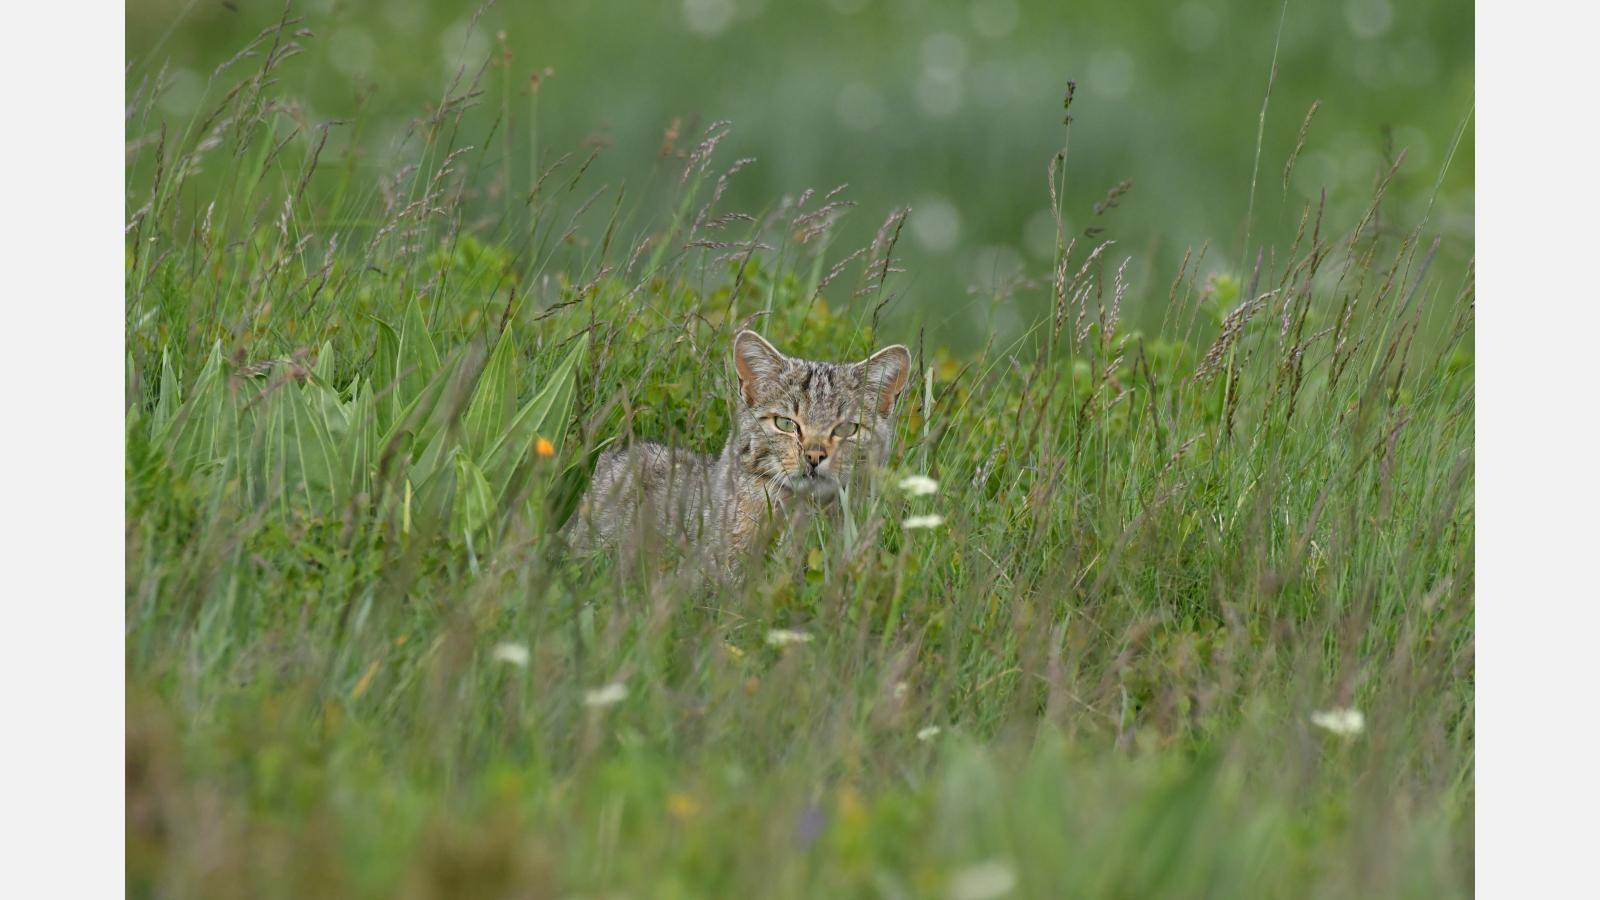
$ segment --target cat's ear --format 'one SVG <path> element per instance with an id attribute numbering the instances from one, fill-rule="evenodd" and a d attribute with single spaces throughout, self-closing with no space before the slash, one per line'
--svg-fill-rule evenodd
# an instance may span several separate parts
<path id="1" fill-rule="evenodd" d="M 756 400 L 756 385 L 762 382 L 773 379 L 783 371 L 787 360 L 779 351 L 757 333 L 748 329 L 740 332 L 734 339 L 734 359 L 740 382 L 741 393 L 747 403 L 753 404 Z"/>
<path id="2" fill-rule="evenodd" d="M 903 345 L 896 344 L 880 350 L 857 366 L 863 375 L 864 382 L 877 401 L 878 415 L 887 415 L 907 383 L 909 377 L 911 361 L 909 350 Z"/>

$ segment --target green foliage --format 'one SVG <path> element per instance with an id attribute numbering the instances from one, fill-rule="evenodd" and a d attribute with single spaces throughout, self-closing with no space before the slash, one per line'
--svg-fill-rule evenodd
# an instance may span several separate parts
<path id="1" fill-rule="evenodd" d="M 1187 344 L 1130 333 L 1014 367 L 1007 352 L 936 367 L 929 409 L 915 391 L 902 402 L 902 465 L 849 509 L 859 533 L 880 533 L 864 554 L 824 529 L 785 549 L 747 587 L 704 606 L 660 568 L 580 567 L 546 558 L 551 477 L 584 470 L 622 421 L 608 401 L 637 383 L 635 432 L 710 446 L 722 438 L 726 392 L 714 323 L 668 339 L 637 315 L 591 359 L 581 338 L 527 358 L 513 324 L 491 347 L 435 345 L 415 301 L 342 390 L 322 378 L 360 348 L 326 345 L 314 366 L 243 377 L 215 346 L 188 378 L 169 360 L 154 404 L 129 409 L 131 665 L 144 728 L 172 730 L 184 695 L 230 710 L 182 738 L 188 758 L 174 784 L 252 759 L 235 866 L 257 865 L 255 846 L 300 845 L 269 822 L 326 821 L 346 855 L 320 875 L 359 893 L 547 884 L 579 889 L 630 884 L 662 895 L 936 893 L 998 859 L 1026 893 L 1164 894 L 1207 883 L 1219 895 L 1321 882 L 1331 894 L 1382 889 L 1344 870 L 1373 851 L 1364 830 L 1386 828 L 1409 864 L 1431 866 L 1430 889 L 1463 892 L 1470 797 L 1448 786 L 1471 767 L 1459 748 L 1472 696 L 1457 650 L 1470 633 L 1470 496 L 1448 466 L 1470 442 L 1471 366 L 1447 367 L 1403 410 L 1360 384 L 1310 378 L 1293 419 L 1275 398 L 1275 363 L 1242 367 L 1234 433 Z M 1348 746 L 1310 730 L 1305 715 L 1338 699 L 1367 709 L 1375 733 Z M 262 704 L 289 710 L 279 725 L 297 744 L 256 749 L 237 732 Z M 1391 797 L 1348 795 L 1370 777 L 1429 811 L 1416 824 L 1386 823 Z M 788 326 L 850 346 L 875 343 L 819 309 Z M 895 477 L 925 470 L 943 485 L 933 498 L 899 498 Z M 1427 714 L 1384 685 L 1399 666 L 1431 700 Z M 657 314 L 699 307 L 697 296 L 664 287 L 647 301 Z M 614 708 L 584 708 L 584 693 L 617 681 L 630 695 Z M 1413 856 L 1407 841 L 1442 827 L 1454 851 Z M 624 290 L 599 289 L 594 316 L 629 318 Z M 166 843 L 135 870 L 172 875 L 178 847 Z M 763 635 L 779 626 L 812 633 L 811 642 L 774 649 Z M 938 511 L 947 523 L 934 531 L 899 529 L 900 516 Z M 202 639 L 207 649 L 197 672 L 162 664 Z M 529 647 L 528 669 L 494 660 L 502 641 Z M 188 575 L 198 595 L 138 590 Z M 179 820 L 202 814 L 179 795 L 161 800 Z M 187 496 L 191 532 L 167 519 Z M 1276 324 L 1262 320 L 1245 335 L 1268 342 Z M 384 785 L 367 797 L 333 785 Z"/>
<path id="2" fill-rule="evenodd" d="M 1449 290 L 1413 232 L 1318 239 L 1248 273 L 1193 267 L 1176 275 L 1170 304 L 1129 324 L 1118 265 L 1083 246 L 1019 289 L 1016 305 L 1050 312 L 959 347 L 879 321 L 881 306 L 933 288 L 893 277 L 888 239 L 854 260 L 805 227 L 816 207 L 797 200 L 757 223 L 723 219 L 705 166 L 675 176 L 674 216 L 642 223 L 649 243 L 565 241 L 564 224 L 605 205 L 567 188 L 519 184 L 502 196 L 530 199 L 511 225 L 474 227 L 460 203 L 471 186 L 448 101 L 422 124 L 419 158 L 385 175 L 382 204 L 345 173 L 328 196 L 295 194 L 328 157 L 266 97 L 273 58 L 205 133 L 174 134 L 160 165 L 131 164 L 128 231 L 126 437 L 129 894 L 136 896 L 850 896 L 1465 895 L 1471 892 L 1474 738 L 1472 279 Z M 748 322 L 798 356 L 854 360 L 893 340 L 911 345 L 918 371 L 900 399 L 896 460 L 843 498 L 839 517 L 778 540 L 742 584 L 706 583 L 648 547 L 570 559 L 557 536 L 602 448 L 637 437 L 716 451 L 730 422 L 729 341 Z M 1316 710 L 1359 708 L 1366 730 L 1340 737 L 1311 723 Z M 178 177 L 204 158 L 238 175 L 213 195 Z M 911 497 L 897 485 L 909 473 L 938 479 L 937 493 Z"/>
<path id="3" fill-rule="evenodd" d="M 874 0 L 791 3 L 702 0 L 635 4 L 621 17 L 611 5 L 545 0 L 477 4 L 443 0 L 403 0 L 403 13 L 378 0 L 294 2 L 293 54 L 270 75 L 293 100 L 276 113 L 314 139 L 322 122 L 337 120 L 308 191 L 361 216 L 390 173 L 411 162 L 441 105 L 464 106 L 468 220 L 518 217 L 534 176 L 570 150 L 574 159 L 544 182 L 542 197 L 561 196 L 579 165 L 588 164 L 574 201 L 603 184 L 630 186 L 626 210 L 643 230 L 678 210 L 676 163 L 698 147 L 697 123 L 732 120 L 731 156 L 760 160 L 726 184 L 726 208 L 759 215 L 788 194 L 849 184 L 841 198 L 859 204 L 839 225 L 832 246 L 847 252 L 868 242 L 890 210 L 910 204 L 915 218 L 955 212 L 959 239 L 950 247 L 909 226 L 899 252 L 919 286 L 914 302 L 890 305 L 887 320 L 968 353 L 981 345 L 985 330 L 968 312 L 968 287 L 994 281 L 996 246 L 1038 268 L 1050 262 L 1050 229 L 1040 229 L 1046 159 L 1060 144 L 1061 102 L 1068 78 L 1077 82 L 1066 207 L 1069 237 L 1094 230 L 1169 271 L 1189 248 L 1236 238 L 1253 196 L 1252 238 L 1282 248 L 1293 238 L 1301 205 L 1327 191 L 1328 210 L 1341 222 L 1354 222 L 1374 181 L 1403 150 L 1407 157 L 1390 191 L 1397 219 L 1414 222 L 1430 204 L 1452 268 L 1472 255 L 1474 131 L 1468 127 L 1449 167 L 1452 137 L 1474 105 L 1473 18 L 1450 0 L 1354 0 L 1263 5 L 1259 0 L 1194 0 L 1178 6 L 1096 0 L 974 0 L 937 4 Z M 213 79 L 212 72 L 283 14 L 282 4 L 131 2 L 125 5 L 131 96 L 145 83 L 173 130 L 212 113 L 240 73 L 269 54 L 270 42 Z M 223 198 L 214 217 L 257 215 L 235 164 L 211 156 L 190 179 Z M 536 241 L 499 244 L 514 256 L 564 238 L 568 222 L 559 216 Z M 1256 130 L 1268 77 L 1276 65 L 1259 167 L 1253 166 Z M 1293 169 L 1281 176 L 1312 103 L 1320 103 Z M 129 141 L 152 140 L 157 126 L 136 116 L 128 125 Z M 1132 188 L 1097 213 L 1109 190 L 1126 179 Z M 574 235 L 597 243 L 605 222 Z M 421 194 L 399 189 L 400 205 Z"/>
<path id="4" fill-rule="evenodd" d="M 577 340 L 530 388 L 511 329 L 500 335 L 486 362 L 470 348 L 442 362 L 414 300 L 399 329 L 379 322 L 380 345 L 372 379 L 359 374 L 341 390 L 327 381 L 335 351 L 326 343 L 310 370 L 295 363 L 230 371 L 217 344 L 188 385 L 165 355 L 157 401 L 147 421 L 135 410 L 129 417 L 144 452 L 155 454 L 169 474 L 189 477 L 192 489 L 218 497 L 242 484 L 244 500 L 282 516 L 336 518 L 357 505 L 380 509 L 398 496 L 402 534 L 415 527 L 431 535 L 447 520 L 452 537 L 497 535 L 508 518 L 542 510 L 538 495 L 546 486 L 572 410 L 575 377 L 586 344 Z"/>

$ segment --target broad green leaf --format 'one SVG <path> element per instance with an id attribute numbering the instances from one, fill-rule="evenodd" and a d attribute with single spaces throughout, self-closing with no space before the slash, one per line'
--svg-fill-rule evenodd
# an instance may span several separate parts
<path id="1" fill-rule="evenodd" d="M 316 364 L 312 368 L 312 374 L 319 380 L 325 383 L 331 383 L 333 367 L 333 351 L 331 341 L 325 341 L 318 352 Z"/>
<path id="2" fill-rule="evenodd" d="M 354 493 L 370 491 L 371 470 L 376 461 L 373 457 L 376 431 L 376 411 L 371 389 L 364 379 L 358 378 L 351 388 L 353 399 L 345 408 L 346 428 L 338 440 L 342 476 Z"/>
<path id="3" fill-rule="evenodd" d="M 313 372 L 305 386 L 306 398 L 311 407 L 324 421 L 330 434 L 336 441 L 340 439 L 349 424 L 349 408 L 352 404 L 343 400 L 343 395 L 326 377 Z"/>
<path id="4" fill-rule="evenodd" d="M 407 448 L 434 448 L 426 472 L 431 473 L 436 467 L 444 447 L 442 443 L 435 447 L 434 443 L 444 441 L 450 432 L 449 426 L 450 412 L 441 401 L 452 390 L 452 379 L 460 375 L 457 365 L 441 369 L 418 397 L 412 398 L 388 425 L 377 427 L 376 433 L 380 435 L 373 446 L 374 460 L 381 459 L 385 454 L 398 453 Z M 412 472 L 413 483 L 422 479 Z"/>
<path id="5" fill-rule="evenodd" d="M 403 399 L 416 396 L 433 380 L 440 368 L 440 358 L 431 339 L 418 299 L 413 298 L 408 306 L 400 331 L 396 375 L 402 386 L 400 393 Z"/>
<path id="6" fill-rule="evenodd" d="M 432 540 L 450 521 L 455 498 L 456 466 L 443 465 L 424 482 L 413 482 L 415 486 L 410 509 L 411 533 L 412 538 L 425 543 Z"/>
<path id="7" fill-rule="evenodd" d="M 449 431 L 439 430 L 417 458 L 411 464 L 408 476 L 414 484 L 420 484 L 428 480 L 441 469 L 448 456 Z"/>
<path id="8" fill-rule="evenodd" d="M 172 422 L 181 401 L 179 382 L 169 350 L 163 347 L 161 362 L 161 370 L 159 378 L 158 399 L 151 420 L 151 435 L 159 441 L 165 434 Z"/>
<path id="9" fill-rule="evenodd" d="M 227 451 L 226 429 L 231 419 L 223 369 L 221 345 L 217 342 L 188 393 L 189 397 L 180 407 L 170 426 L 167 442 L 174 467 L 181 471 L 191 471 L 197 466 L 208 464 Z"/>
<path id="10" fill-rule="evenodd" d="M 554 479 L 548 492 L 549 526 L 551 530 L 562 528 L 577 509 L 583 493 L 589 486 L 593 469 L 593 459 L 581 458 L 569 465 Z M 593 456 L 598 457 L 599 448 Z"/>
<path id="11" fill-rule="evenodd" d="M 483 533 L 496 515 L 495 497 L 488 481 L 481 470 L 463 451 L 458 449 L 454 455 L 456 495 L 451 521 L 453 535 L 469 533 L 475 536 Z"/>
<path id="12" fill-rule="evenodd" d="M 552 456 L 559 451 L 573 399 L 575 387 L 574 374 L 587 346 L 587 338 L 576 342 L 567 355 L 547 377 L 544 387 L 520 410 L 505 431 L 483 457 L 483 469 L 496 491 L 496 495 L 503 503 L 513 480 L 513 474 L 522 466 L 538 462 L 537 449 L 539 438 L 549 441 Z"/>
<path id="13" fill-rule="evenodd" d="M 293 485 L 296 474 L 290 470 L 290 455 L 288 450 L 290 419 L 284 392 L 281 388 L 260 399 L 251 410 L 252 440 L 251 465 L 247 467 L 247 486 L 252 502 L 261 503 L 276 501 L 280 512 L 286 512 L 286 492 Z"/>
<path id="14" fill-rule="evenodd" d="M 435 379 L 440 367 L 440 359 L 428 331 L 418 300 L 414 298 L 409 304 L 398 327 L 376 318 L 378 328 L 376 360 L 373 386 L 380 399 L 380 428 L 389 433 L 404 418 L 408 408 L 413 406 Z"/>
<path id="15" fill-rule="evenodd" d="M 397 383 L 400 337 L 395 328 L 388 323 L 374 317 L 378 327 L 376 352 L 372 380 L 373 389 L 378 396 L 378 423 L 380 430 L 387 432 L 398 419 L 407 401 L 399 396 L 400 392 Z"/>
<path id="16" fill-rule="evenodd" d="M 501 335 L 476 385 L 465 416 L 464 444 L 467 452 L 475 458 L 480 457 L 495 439 L 502 434 L 515 413 L 517 350 L 509 327 Z"/>
<path id="17" fill-rule="evenodd" d="M 298 484 L 311 510 L 324 510 L 345 500 L 348 494 L 347 486 L 340 474 L 338 456 L 324 420 L 311 401 L 318 389 L 312 385 L 287 385 L 280 389 L 286 396 L 291 416 L 289 420 L 292 438 L 289 448 L 294 457 L 290 467 L 298 473 Z"/>

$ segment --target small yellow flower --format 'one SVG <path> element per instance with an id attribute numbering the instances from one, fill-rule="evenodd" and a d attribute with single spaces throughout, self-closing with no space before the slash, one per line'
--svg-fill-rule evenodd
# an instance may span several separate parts
<path id="1" fill-rule="evenodd" d="M 373 659 L 363 675 L 353 689 L 350 696 L 350 702 L 355 702 L 366 692 L 378 670 L 380 665 L 380 660 Z"/>
<path id="2" fill-rule="evenodd" d="M 681 792 L 675 792 L 667 798 L 667 811 L 673 817 L 681 821 L 693 818 L 699 814 L 701 807 L 698 801 L 691 795 Z"/>
<path id="3" fill-rule="evenodd" d="M 554 456 L 555 452 L 555 448 L 552 442 L 544 437 L 541 436 L 536 439 L 535 450 L 537 455 L 541 458 L 549 458 Z"/>
<path id="4" fill-rule="evenodd" d="M 851 785 L 846 784 L 840 789 L 836 797 L 836 810 L 839 817 L 845 824 L 858 824 L 866 818 L 866 806 L 860 793 Z"/>

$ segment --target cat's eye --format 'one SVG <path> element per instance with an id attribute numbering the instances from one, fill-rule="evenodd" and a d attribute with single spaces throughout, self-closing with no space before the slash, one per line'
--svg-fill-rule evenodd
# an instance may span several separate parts
<path id="1" fill-rule="evenodd" d="M 847 438 L 856 434 L 859 429 L 859 424 L 852 422 L 846 422 L 838 425 L 834 430 L 835 437 Z"/>
<path id="2" fill-rule="evenodd" d="M 794 434 L 799 430 L 798 425 L 794 420 L 780 416 L 774 416 L 772 421 L 775 427 L 779 430 L 785 433 Z"/>

